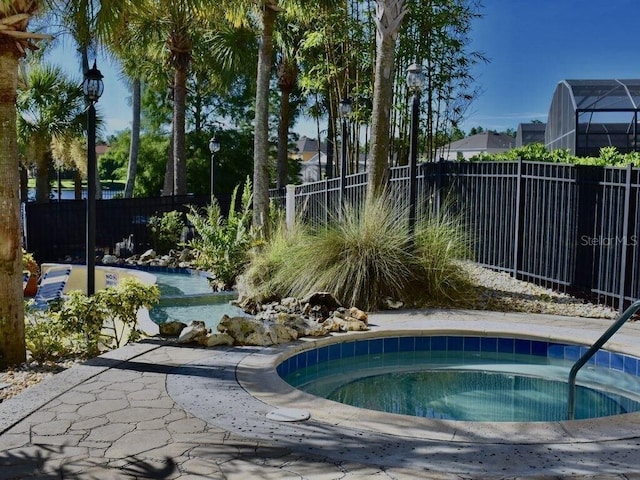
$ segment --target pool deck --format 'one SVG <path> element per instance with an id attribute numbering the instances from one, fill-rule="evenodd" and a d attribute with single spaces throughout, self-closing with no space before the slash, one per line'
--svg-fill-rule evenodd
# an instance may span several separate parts
<path id="1" fill-rule="evenodd" d="M 328 339 L 305 339 L 288 345 L 269 348 L 252 347 L 196 348 L 152 340 L 121 348 L 56 375 L 0 404 L 0 479 L 41 478 L 104 479 L 164 478 L 245 480 L 250 479 L 482 479 L 555 478 L 640 479 L 640 413 L 586 421 L 546 423 L 475 423 L 432 420 L 361 410 L 306 395 L 289 387 L 273 372 L 277 357 L 288 349 L 300 349 L 309 342 L 321 344 Z M 462 311 L 406 311 L 370 315 L 370 332 L 337 335 L 342 338 L 408 332 L 437 333 L 510 334 L 582 343 L 592 343 L 613 321 L 544 315 Z M 640 324 L 628 323 L 604 346 L 608 349 L 640 356 Z M 302 412 L 311 414 L 307 421 L 285 422 L 272 419 Z"/>

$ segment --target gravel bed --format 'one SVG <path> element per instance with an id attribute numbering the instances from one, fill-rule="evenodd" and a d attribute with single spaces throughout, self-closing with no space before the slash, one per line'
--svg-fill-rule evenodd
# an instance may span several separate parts
<path id="1" fill-rule="evenodd" d="M 506 273 L 493 271 L 465 261 L 462 266 L 469 274 L 472 281 L 477 287 L 470 304 L 463 307 L 487 310 L 538 313 L 590 318 L 616 318 L 617 311 L 608 307 L 594 304 L 567 294 L 515 279 Z M 13 369 L 0 372 L 0 401 L 13 397 L 23 390 L 81 361 L 76 359 L 68 359 L 58 363 L 39 365 L 35 362 L 27 363 Z"/>

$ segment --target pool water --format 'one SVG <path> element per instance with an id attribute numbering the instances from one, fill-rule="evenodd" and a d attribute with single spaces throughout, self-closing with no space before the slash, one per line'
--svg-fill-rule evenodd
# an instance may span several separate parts
<path id="1" fill-rule="evenodd" d="M 207 327 L 215 331 L 220 320 L 224 314 L 231 316 L 246 315 L 240 308 L 230 303 L 237 298 L 237 294 L 233 292 L 213 292 L 206 276 L 186 273 L 153 273 L 156 277 L 161 296 L 159 304 L 153 307 L 149 313 L 151 319 L 158 324 L 174 321 L 179 321 L 187 324 L 193 320 L 203 321 Z"/>
<path id="2" fill-rule="evenodd" d="M 434 350 L 419 350 L 386 352 L 375 349 L 372 342 L 384 345 L 379 338 L 367 341 L 347 342 L 304 352 L 287 360 L 278 366 L 279 373 L 290 385 L 311 394 L 357 407 L 392 413 L 450 420 L 501 422 L 561 421 L 567 418 L 568 387 L 567 382 L 569 371 L 574 362 L 573 346 L 538 343 L 528 347 L 530 352 L 544 344 L 547 350 L 526 354 L 515 353 L 515 347 L 508 353 L 498 351 L 498 342 L 489 343 L 494 351 Z M 637 363 L 632 372 L 597 365 L 592 361 L 578 374 L 575 419 L 595 418 L 640 411 L 640 379 L 637 375 Z M 569 352 L 569 358 L 564 358 L 564 352 Z M 610 360 L 619 354 L 609 354 Z M 462 337 L 449 337 L 458 340 Z"/>

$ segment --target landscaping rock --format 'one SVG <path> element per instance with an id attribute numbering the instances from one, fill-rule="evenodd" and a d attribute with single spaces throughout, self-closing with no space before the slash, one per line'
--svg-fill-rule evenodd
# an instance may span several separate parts
<path id="1" fill-rule="evenodd" d="M 114 265 L 119 263 L 119 258 L 114 255 L 107 254 L 103 256 L 101 260 L 102 264 L 107 265 Z"/>
<path id="2" fill-rule="evenodd" d="M 274 330 L 264 321 L 250 317 L 231 317 L 224 315 L 217 327 L 219 332 L 228 334 L 233 338 L 235 344 L 244 345 L 251 345 L 266 346 L 276 344 L 277 340 L 277 336 Z"/>
<path id="3" fill-rule="evenodd" d="M 200 337 L 199 342 L 202 345 L 206 347 L 213 347 L 221 345 L 233 345 L 234 341 L 233 337 L 225 333 L 209 333 L 204 337 Z"/>
<path id="4" fill-rule="evenodd" d="M 192 321 L 181 331 L 177 341 L 179 343 L 184 343 L 197 342 L 200 337 L 204 337 L 207 335 L 208 331 L 203 321 Z"/>
<path id="5" fill-rule="evenodd" d="M 177 321 L 172 321 L 160 324 L 159 325 L 159 332 L 161 336 L 179 336 L 183 329 L 187 326 L 185 323 Z"/>

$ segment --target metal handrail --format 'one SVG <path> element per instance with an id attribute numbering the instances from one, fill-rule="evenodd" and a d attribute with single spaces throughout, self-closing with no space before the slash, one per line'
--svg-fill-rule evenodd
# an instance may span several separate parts
<path id="1" fill-rule="evenodd" d="M 571 368 L 568 381 L 569 392 L 568 393 L 568 420 L 574 420 L 575 408 L 576 377 L 578 372 L 588 361 L 622 326 L 640 307 L 640 300 L 637 300 L 629 306 L 607 330 L 602 335 L 578 360 Z"/>

